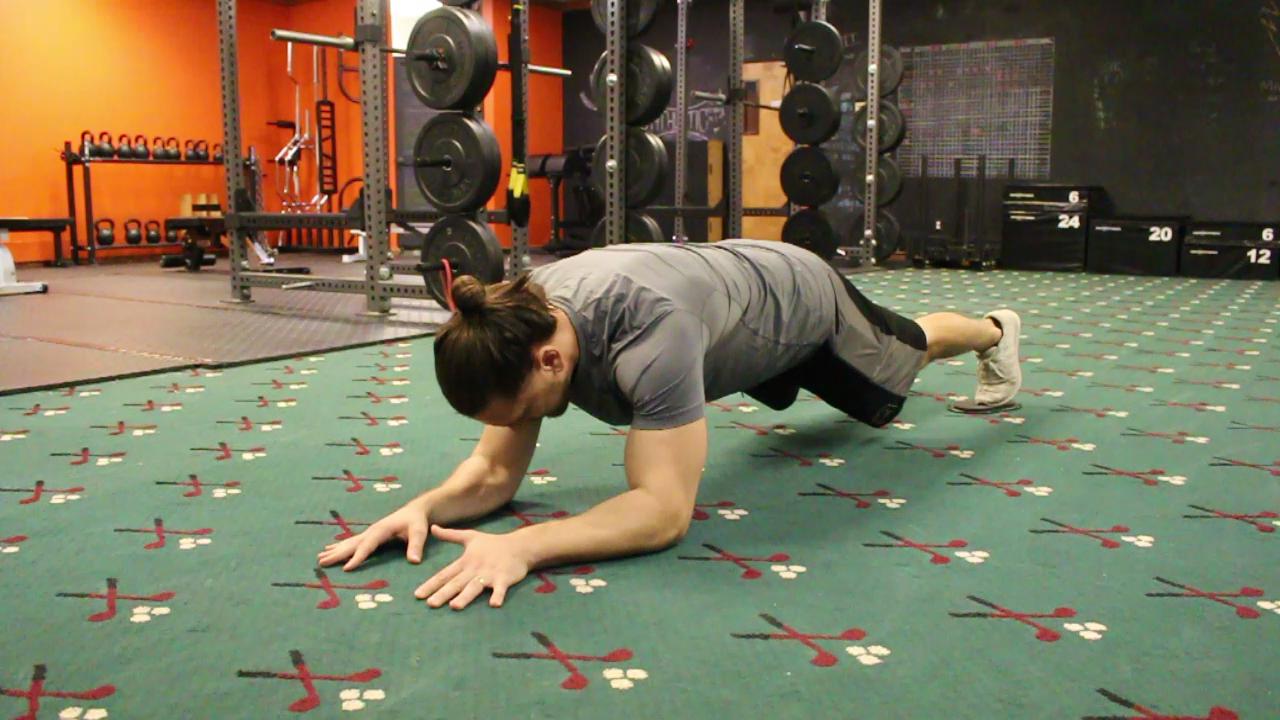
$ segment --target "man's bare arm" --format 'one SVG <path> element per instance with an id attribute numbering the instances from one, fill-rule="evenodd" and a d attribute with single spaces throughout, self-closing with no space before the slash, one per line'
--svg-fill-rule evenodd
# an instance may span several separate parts
<path id="1" fill-rule="evenodd" d="M 441 485 L 419 496 L 358 534 L 327 546 L 317 557 L 321 565 L 326 566 L 345 561 L 344 570 L 354 570 L 381 545 L 394 537 L 407 542 L 407 557 L 412 562 L 420 562 L 429 529 L 428 522 L 447 524 L 487 515 L 508 502 L 515 494 L 532 458 L 541 424 L 537 421 L 512 428 L 486 427 L 476 448 Z"/>
<path id="2" fill-rule="evenodd" d="M 682 539 L 690 524 L 707 452 L 707 424 L 705 418 L 678 428 L 663 430 L 631 430 L 627 442 L 625 462 L 630 490 L 579 515 L 526 527 L 512 533 L 533 568 L 606 559 L 657 551 L 671 547 Z"/>
<path id="3" fill-rule="evenodd" d="M 429 512 L 432 523 L 448 526 L 487 515 L 510 501 L 517 491 L 532 460 L 540 431 L 541 419 L 510 427 L 485 426 L 480 439 L 473 451 L 442 484 L 420 495 L 418 499 Z"/>

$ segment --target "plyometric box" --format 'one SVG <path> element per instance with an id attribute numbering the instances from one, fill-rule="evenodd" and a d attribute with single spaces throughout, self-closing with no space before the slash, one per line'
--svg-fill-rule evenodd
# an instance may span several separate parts
<path id="1" fill-rule="evenodd" d="M 1181 249 L 1180 275 L 1190 277 L 1254 280 L 1280 280 L 1280 222 L 1273 223 L 1195 222 L 1189 224 Z"/>
<path id="2" fill-rule="evenodd" d="M 1095 218 L 1090 222 L 1087 253 L 1087 271 L 1097 273 L 1110 273 L 1143 276 L 1176 276 L 1178 272 L 1181 246 L 1188 219 L 1173 217 L 1125 216 L 1127 217 Z"/>
<path id="3" fill-rule="evenodd" d="M 1095 215 L 1104 217 L 1114 214 L 1112 201 L 1104 189 L 1094 186 L 1051 184 L 1010 184 L 1004 190 L 1000 265 L 1010 269 L 1068 271 L 1085 271 L 1090 222 Z"/>

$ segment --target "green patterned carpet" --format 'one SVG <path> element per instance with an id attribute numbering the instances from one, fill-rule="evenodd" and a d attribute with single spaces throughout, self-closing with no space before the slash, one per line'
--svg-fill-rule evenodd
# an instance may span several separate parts
<path id="1" fill-rule="evenodd" d="M 658 555 L 547 572 L 526 579 L 502 609 L 432 610 L 411 597 L 416 586 L 459 554 L 458 546 L 432 542 L 422 566 L 406 564 L 398 547 L 353 574 L 314 566 L 322 545 L 357 531 L 446 475 L 470 449 L 479 426 L 452 416 L 434 384 L 429 339 L 215 372 L 172 374 L 0 399 L 0 614 L 0 720 L 11 718 L 654 718 L 1197 718 L 1280 718 L 1280 380 L 1278 284 L 1007 272 L 980 274 L 935 269 L 884 272 L 854 279 L 873 299 L 912 315 L 945 308 L 973 314 L 1008 305 L 1024 316 L 1024 408 L 995 418 L 951 414 L 945 403 L 974 391 L 973 358 L 928 367 L 901 419 L 882 431 L 851 424 L 812 398 L 778 414 L 733 397 L 708 407 L 713 443 L 694 525 L 681 547 Z M 480 525 L 496 532 L 581 510 L 621 490 L 624 434 L 575 411 L 545 429 L 534 467 L 511 510 Z"/>

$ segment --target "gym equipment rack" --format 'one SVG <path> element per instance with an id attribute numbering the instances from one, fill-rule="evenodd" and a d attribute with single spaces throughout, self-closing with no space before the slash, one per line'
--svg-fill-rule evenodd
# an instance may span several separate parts
<path id="1" fill-rule="evenodd" d="M 388 36 L 388 15 L 385 0 L 358 0 L 354 44 L 359 56 L 359 72 L 364 190 L 356 204 L 346 212 L 298 214 L 260 212 L 250 196 L 244 175 L 228 159 L 243 156 L 237 46 L 237 0 L 218 0 L 218 21 L 220 45 L 226 191 L 229 206 L 224 214 L 229 234 L 232 296 L 228 302 L 251 302 L 251 288 L 258 287 L 356 294 L 365 295 L 368 314 L 390 315 L 392 297 L 431 299 L 425 284 L 394 281 L 396 273 L 419 276 L 414 262 L 394 262 L 391 252 L 390 225 L 414 222 L 432 222 L 442 217 L 438 212 L 398 211 L 392 205 L 389 189 L 390 163 L 387 117 L 387 70 L 384 50 Z M 257 230 L 295 229 L 363 229 L 367 256 L 364 280 L 277 272 L 258 272 L 244 269 L 247 243 Z M 505 273 L 510 279 L 523 271 L 528 252 L 527 228 L 512 227 L 513 249 Z M 490 212 L 483 208 L 476 214 L 481 222 L 506 222 L 506 210 Z M 527 57 L 528 13 L 521 13 L 520 36 Z M 527 62 L 521 67 L 527 87 Z M 527 89 L 523 99 L 527 106 Z"/>
<path id="2" fill-rule="evenodd" d="M 52 264 L 57 267 L 81 264 L 81 252 L 85 254 L 90 265 L 97 265 L 97 252 L 144 248 L 182 248 L 182 242 L 164 242 L 157 244 L 131 245 L 122 242 L 114 245 L 103 246 L 97 243 L 94 230 L 96 219 L 94 214 L 91 175 L 91 167 L 95 165 L 172 166 L 201 167 L 215 166 L 220 163 L 188 159 L 168 160 L 91 157 L 81 148 L 76 150 L 69 141 L 65 141 L 61 154 L 65 169 L 68 210 L 67 216 L 71 218 L 69 258 L 65 258 L 60 241 L 55 246 L 55 258 Z M 82 180 L 84 199 L 85 242 L 80 244 L 77 223 L 77 197 L 74 168 L 78 165 L 82 167 Z M 224 150 L 224 165 L 229 157 Z"/>

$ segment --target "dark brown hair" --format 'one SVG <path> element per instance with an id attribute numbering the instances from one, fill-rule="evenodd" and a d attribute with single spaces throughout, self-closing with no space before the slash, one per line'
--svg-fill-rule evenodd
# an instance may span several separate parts
<path id="1" fill-rule="evenodd" d="M 547 303 L 544 289 L 524 275 L 515 280 L 486 286 L 473 276 L 458 277 L 452 285 L 452 297 L 457 311 L 439 330 L 434 345 L 436 376 L 445 398 L 456 411 L 467 417 L 474 417 L 485 410 L 494 399 L 513 399 L 534 367 L 533 348 L 551 338 L 556 328 L 556 321 Z"/>

